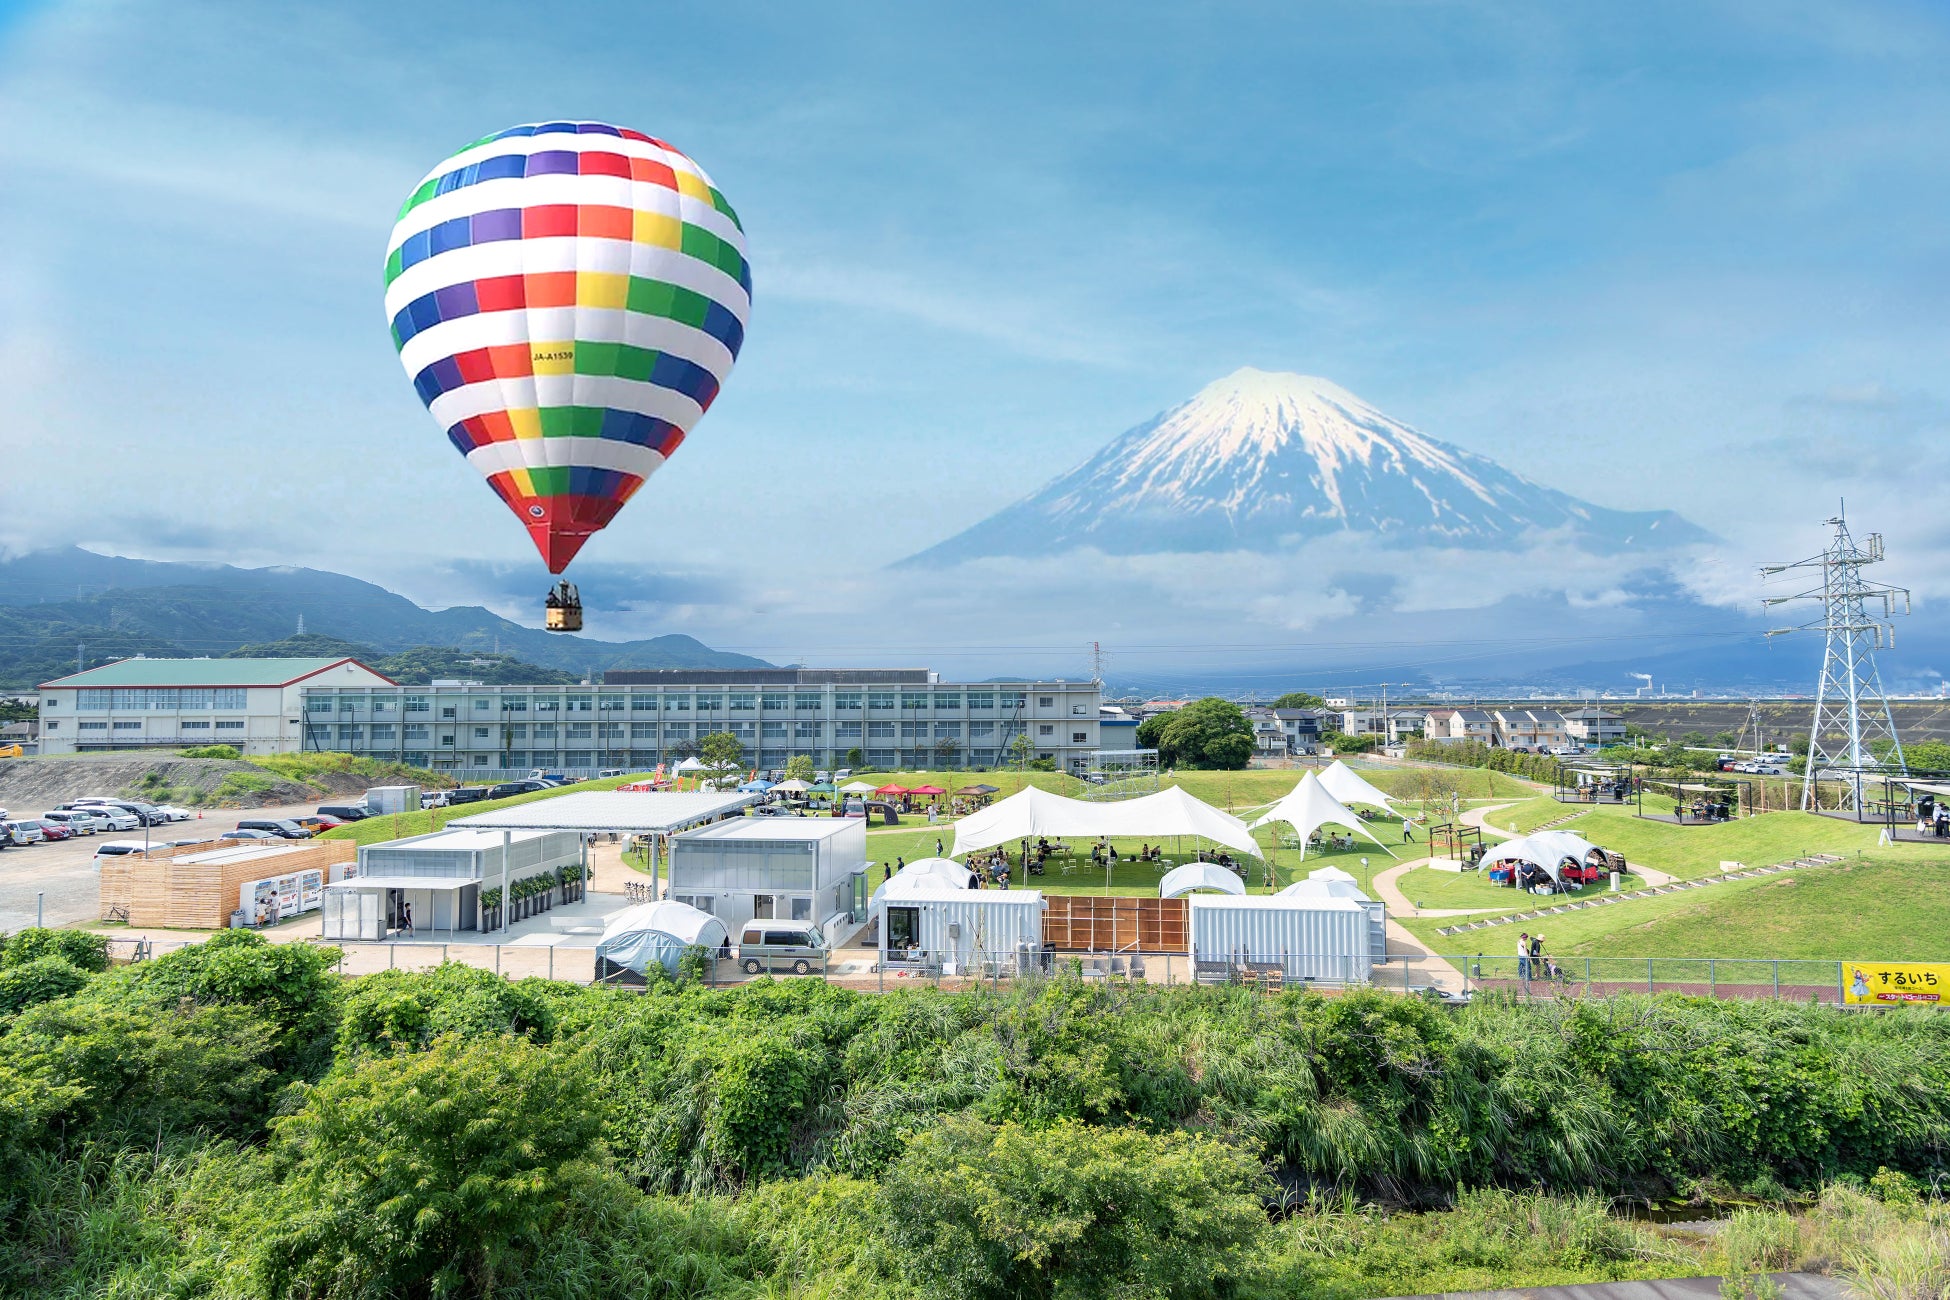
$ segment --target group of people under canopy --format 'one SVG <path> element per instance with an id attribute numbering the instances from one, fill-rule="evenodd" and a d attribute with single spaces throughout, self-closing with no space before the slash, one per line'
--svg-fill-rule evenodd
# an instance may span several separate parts
<path id="1" fill-rule="evenodd" d="M 1603 879 L 1616 866 L 1622 865 L 1608 852 L 1570 831 L 1538 831 L 1490 847 L 1479 862 L 1488 880 L 1539 894 L 1574 892 Z"/>

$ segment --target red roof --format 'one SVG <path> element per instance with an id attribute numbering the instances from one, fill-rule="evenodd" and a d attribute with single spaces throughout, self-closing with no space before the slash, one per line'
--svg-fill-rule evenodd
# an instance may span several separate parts
<path id="1" fill-rule="evenodd" d="M 875 793 L 882 795 L 895 795 L 911 793 L 907 788 L 898 785 L 890 784 L 876 789 Z"/>
<path id="2" fill-rule="evenodd" d="M 924 785 L 911 788 L 907 793 L 923 795 L 940 795 L 946 793 L 944 789 L 930 785 Z"/>

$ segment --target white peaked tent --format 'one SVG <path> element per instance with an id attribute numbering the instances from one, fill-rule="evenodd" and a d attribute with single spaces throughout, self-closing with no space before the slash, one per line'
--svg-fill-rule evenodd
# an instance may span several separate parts
<path id="1" fill-rule="evenodd" d="M 1212 889 L 1231 894 L 1242 895 L 1246 894 L 1246 886 L 1238 875 L 1217 863 L 1195 862 L 1182 865 L 1167 873 L 1160 882 L 1159 897 L 1167 900 L 1197 889 Z"/>
<path id="2" fill-rule="evenodd" d="M 675 764 L 671 771 L 679 774 L 705 771 L 705 765 L 697 757 L 686 757 Z"/>
<path id="3" fill-rule="evenodd" d="M 1303 861 L 1308 838 L 1323 825 L 1335 824 L 1360 832 L 1393 857 L 1393 852 L 1367 828 L 1358 816 L 1349 810 L 1326 790 L 1314 772 L 1308 771 L 1296 787 L 1253 823 L 1255 827 L 1278 821 L 1286 822 L 1300 838 Z"/>
<path id="4" fill-rule="evenodd" d="M 1362 803 L 1392 809 L 1392 797 L 1369 782 L 1338 758 L 1319 773 L 1319 781 L 1328 793 L 1343 804 Z"/>
<path id="5" fill-rule="evenodd" d="M 772 788 L 777 791 L 787 793 L 803 793 L 811 789 L 810 784 L 802 780 L 794 778 L 779 783 Z"/>
<path id="6" fill-rule="evenodd" d="M 1582 865 L 1597 847 L 1580 836 L 1568 831 L 1540 831 L 1500 843 L 1487 851 L 1480 864 L 1485 867 L 1500 861 L 1526 861 L 1542 867 L 1554 881 L 1560 880 L 1559 865 L 1567 857 Z"/>
<path id="7" fill-rule="evenodd" d="M 727 941 L 728 933 L 722 921 L 708 913 L 682 903 L 665 901 L 637 905 L 620 912 L 608 923 L 596 947 L 596 956 L 642 974 L 655 962 L 674 974 L 684 951 L 699 947 L 715 949 Z"/>
<path id="8" fill-rule="evenodd" d="M 896 899 L 909 898 L 923 894 L 938 894 L 972 889 L 975 874 L 965 866 L 945 858 L 927 858 L 905 865 L 900 872 L 884 882 L 874 890 L 869 904 L 877 904 L 888 898 Z"/>
<path id="9" fill-rule="evenodd" d="M 839 788 L 839 793 L 854 794 L 874 794 L 878 788 L 870 783 L 862 781 L 853 781 Z"/>
<path id="10" fill-rule="evenodd" d="M 1264 855 L 1243 821 L 1192 796 L 1175 786 L 1141 798 L 1112 802 L 1094 802 L 1071 799 L 1032 786 L 956 822 L 953 855 L 958 856 L 1003 844 L 1046 837 L 1113 837 L 1159 840 L 1174 836 L 1197 836 L 1257 858 Z"/>
<path id="11" fill-rule="evenodd" d="M 1364 903 L 1371 900 L 1351 875 L 1335 868 L 1325 868 L 1314 871 L 1305 879 L 1297 881 L 1278 891 L 1278 896 L 1302 898 L 1342 898 Z"/>

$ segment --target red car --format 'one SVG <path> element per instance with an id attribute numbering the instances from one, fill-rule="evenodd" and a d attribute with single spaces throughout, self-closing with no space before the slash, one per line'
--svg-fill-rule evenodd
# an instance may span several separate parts
<path id="1" fill-rule="evenodd" d="M 320 814 L 294 818 L 296 823 L 313 831 L 314 835 L 337 828 L 346 824 L 343 820 L 329 815 Z"/>
<path id="2" fill-rule="evenodd" d="M 61 822 L 42 820 L 37 820 L 36 824 L 40 826 L 46 840 L 50 842 L 67 840 L 75 837 L 76 832 L 72 826 Z"/>

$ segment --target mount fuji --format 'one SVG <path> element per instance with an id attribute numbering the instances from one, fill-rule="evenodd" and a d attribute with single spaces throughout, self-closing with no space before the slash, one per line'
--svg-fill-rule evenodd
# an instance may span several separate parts
<path id="1" fill-rule="evenodd" d="M 1045 555 L 1083 547 L 1120 555 L 1282 550 L 1337 534 L 1362 534 L 1391 547 L 1494 549 L 1530 544 L 1546 534 L 1589 551 L 1642 553 L 1711 540 L 1710 535 L 1671 511 L 1616 511 L 1537 484 L 1483 456 L 1421 434 L 1326 379 L 1247 368 L 1208 385 L 1190 400 L 1121 435 L 1081 465 L 980 523 L 902 562 L 903 566 L 950 564 L 983 557 Z"/>

